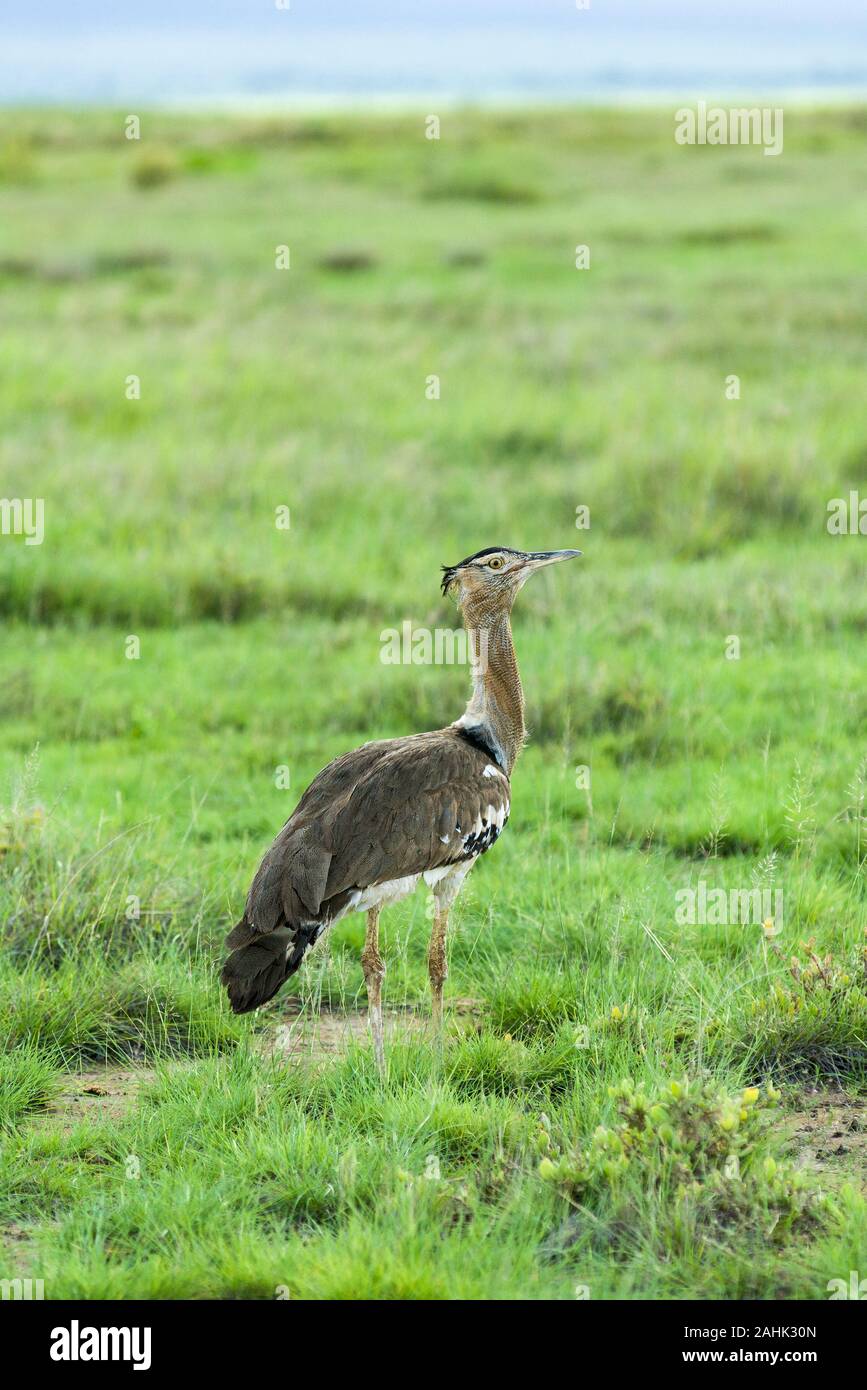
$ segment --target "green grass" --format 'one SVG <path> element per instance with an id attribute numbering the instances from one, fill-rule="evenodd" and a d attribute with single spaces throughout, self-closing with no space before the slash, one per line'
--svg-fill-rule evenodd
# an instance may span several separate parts
<path id="1" fill-rule="evenodd" d="M 0 1092 L 0 1129 L 10 1129 L 19 1123 L 22 1118 L 43 1108 L 52 1095 L 56 1084 L 56 1062 L 48 1049 L 41 1050 L 30 1042 L 17 1047 L 4 1049 L 2 1088 Z"/>
<path id="2" fill-rule="evenodd" d="M 827 535 L 827 501 L 867 487 L 860 356 L 867 314 L 859 289 L 864 110 L 786 112 L 786 152 L 676 146 L 670 113 L 555 112 L 447 115 L 437 143 L 409 116 L 254 119 L 145 115 L 141 145 L 124 140 L 122 115 L 7 111 L 0 146 L 2 495 L 45 498 L 45 544 L 0 535 L 0 1041 L 0 1239 L 5 1263 L 43 1279 L 51 1297 L 572 1298 L 586 1284 L 592 1298 L 826 1298 L 826 1282 L 867 1263 L 864 1177 L 841 1160 L 804 1220 L 784 1219 L 766 1159 L 786 1175 L 786 1120 L 814 1086 L 861 1098 L 867 1088 L 865 964 L 867 539 Z M 438 591 L 438 566 L 491 544 L 582 547 L 583 560 L 532 580 L 514 609 L 531 740 L 515 772 L 509 831 L 473 872 L 453 914 L 447 999 L 476 1001 L 451 1019 L 443 1056 L 415 1031 L 392 1044 L 384 1084 L 366 1047 L 280 1065 L 264 1058 L 257 1034 L 301 1009 L 363 1010 L 362 918 L 348 918 L 279 999 L 255 1019 L 232 1019 L 217 982 L 222 945 L 261 853 L 321 765 L 358 742 L 444 724 L 462 711 L 465 669 L 383 665 L 379 634 L 406 621 L 429 628 L 456 622 Z M 598 1125 L 613 1129 L 624 1077 L 653 1099 L 687 1078 L 691 1095 L 730 1097 L 773 1080 L 783 1098 L 744 1139 L 744 1170 L 761 1175 L 734 1195 L 671 1181 L 670 1154 L 650 1144 L 621 1183 L 602 1172 L 576 1186 Z M 44 1113 L 67 1070 L 141 1062 L 158 1073 L 119 1119 L 71 1123 Z M 426 1010 L 426 901 L 421 893 L 383 916 L 386 1006 Z M 703 881 L 710 888 L 774 887 L 784 894 L 783 932 L 767 941 L 759 925 L 678 923 L 676 894 Z M 569 1181 L 540 1176 L 540 1133 L 563 1158 Z M 574 270 L 575 245 L 588 244 L 591 269 Z M 292 269 L 275 270 L 275 247 L 286 244 Z"/>

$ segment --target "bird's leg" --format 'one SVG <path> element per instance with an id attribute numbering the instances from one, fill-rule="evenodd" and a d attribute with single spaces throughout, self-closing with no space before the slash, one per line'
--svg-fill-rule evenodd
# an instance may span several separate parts
<path id="1" fill-rule="evenodd" d="M 379 921 L 380 909 L 375 907 L 368 910 L 365 943 L 361 958 L 368 998 L 369 1020 L 373 1041 L 376 1064 L 381 1075 L 385 1070 L 381 994 L 382 980 L 385 973 L 385 966 L 379 951 Z"/>
<path id="2" fill-rule="evenodd" d="M 432 995 L 432 1020 L 435 1033 L 441 1036 L 442 1026 L 442 1000 L 443 984 L 448 974 L 446 954 L 446 939 L 448 923 L 449 908 L 435 899 L 435 915 L 428 956 L 428 964 Z"/>

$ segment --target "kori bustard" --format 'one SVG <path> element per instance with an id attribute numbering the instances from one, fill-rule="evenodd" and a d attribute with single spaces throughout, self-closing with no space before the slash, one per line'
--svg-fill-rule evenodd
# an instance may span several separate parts
<path id="1" fill-rule="evenodd" d="M 529 576 L 540 568 L 581 554 L 575 550 L 527 552 L 493 546 L 443 569 L 442 591 L 457 598 L 473 653 L 473 691 L 463 716 L 445 729 L 366 744 L 332 761 L 313 781 L 263 859 L 250 888 L 243 917 L 226 939 L 232 949 L 221 974 L 235 1013 L 246 1013 L 270 1000 L 327 928 L 352 911 L 368 913 L 362 961 L 377 1066 L 384 1069 L 381 991 L 385 967 L 379 950 L 378 927 L 381 909 L 407 896 L 423 878 L 432 891 L 435 911 L 428 958 L 434 1026 L 441 1028 L 443 984 L 447 976 L 446 941 L 449 911 L 470 868 L 498 839 L 510 815 L 510 776 L 525 737 L 523 697 L 509 617 L 515 596 Z"/>

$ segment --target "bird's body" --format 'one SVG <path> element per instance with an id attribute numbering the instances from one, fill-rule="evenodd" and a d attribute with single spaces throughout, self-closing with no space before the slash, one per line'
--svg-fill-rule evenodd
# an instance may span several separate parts
<path id="1" fill-rule="evenodd" d="M 416 888 L 421 879 L 442 898 L 455 891 L 476 859 L 495 842 L 509 815 L 509 780 L 487 749 L 455 727 L 398 739 L 369 743 L 333 761 L 314 780 L 264 858 L 251 887 L 242 919 L 226 943 L 245 951 L 253 945 L 284 957 L 286 967 L 273 970 L 271 995 L 298 968 L 305 953 L 329 927 L 349 913 L 383 907 L 401 900 Z M 247 975 L 228 981 L 234 1011 L 243 1012 L 264 1002 L 254 976 Z"/>
<path id="2" fill-rule="evenodd" d="M 384 966 L 378 950 L 378 919 L 381 908 L 401 900 L 423 880 L 435 899 L 434 927 L 429 958 L 436 1021 L 440 1018 L 442 986 L 446 974 L 445 937 L 449 909 L 473 863 L 495 843 L 510 816 L 510 774 L 524 737 L 523 702 L 509 623 L 511 600 L 530 570 L 578 552 L 527 553 L 502 549 L 481 552 L 447 571 L 443 589 L 457 586 L 465 624 L 482 642 L 474 663 L 474 694 L 463 717 L 445 729 L 366 744 L 334 760 L 315 778 L 265 856 L 251 886 L 243 917 L 226 940 L 233 950 L 222 971 L 234 1012 L 244 1013 L 268 1001 L 330 926 L 351 912 L 367 911 L 368 929 L 363 961 L 378 1063 L 383 1066 L 381 988 Z M 485 582 L 476 573 L 488 569 L 495 556 L 512 582 L 490 587 L 496 568 Z"/>

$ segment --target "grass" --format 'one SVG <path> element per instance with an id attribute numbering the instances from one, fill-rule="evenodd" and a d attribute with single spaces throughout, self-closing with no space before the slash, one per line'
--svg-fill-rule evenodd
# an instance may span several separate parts
<path id="1" fill-rule="evenodd" d="M 4 1055 L 2 1091 L 0 1089 L 0 1129 L 8 1130 L 15 1127 L 20 1120 L 45 1106 L 56 1086 L 56 1061 L 47 1047 L 42 1049 L 31 1043 L 24 1043 L 18 1047 L 8 1049 Z"/>
<path id="2" fill-rule="evenodd" d="M 817 1088 L 864 1100 L 867 813 L 864 537 L 828 535 L 827 502 L 866 485 L 859 357 L 867 316 L 858 288 L 863 110 L 787 111 L 785 152 L 676 146 L 669 113 L 451 113 L 435 143 L 411 117 L 242 118 L 145 115 L 138 145 L 115 113 L 7 112 L 0 150 L 2 493 L 45 498 L 45 544 L 0 535 L 0 1041 L 0 1223 L 4 1268 L 44 1279 L 47 1297 L 540 1298 L 816 1298 L 867 1260 L 864 1178 L 843 1154 L 828 1173 L 792 1172 L 791 1118 Z M 231 1018 L 217 982 L 222 946 L 261 853 L 319 767 L 357 742 L 444 724 L 464 707 L 466 670 L 382 664 L 384 629 L 455 623 L 437 588 L 438 566 L 488 544 L 582 547 L 584 560 L 531 582 L 514 613 L 532 739 L 515 772 L 510 830 L 471 875 L 453 917 L 447 999 L 474 1002 L 452 1013 L 442 1056 L 417 1029 L 397 1030 L 382 1085 L 366 1044 L 281 1061 L 261 1045 L 283 1021 L 364 1010 L 361 918 L 348 918 L 278 1000 L 254 1019 Z M 426 1011 L 426 901 L 421 894 L 383 916 L 387 1008 Z M 704 1161 L 684 1178 L 665 1139 L 633 1141 L 624 1081 L 657 1106 L 684 1085 Z M 55 1098 L 80 1068 L 156 1068 L 121 1115 L 66 1123 Z M 704 887 L 783 893 L 783 927 L 677 920 L 678 894 Z M 726 1178 L 718 1128 L 745 1087 L 782 1092 L 737 1132 L 741 1179 Z M 618 1142 L 632 1154 L 626 1173 L 604 1171 Z M 575 245 L 591 246 L 590 270 L 574 270 Z"/>

